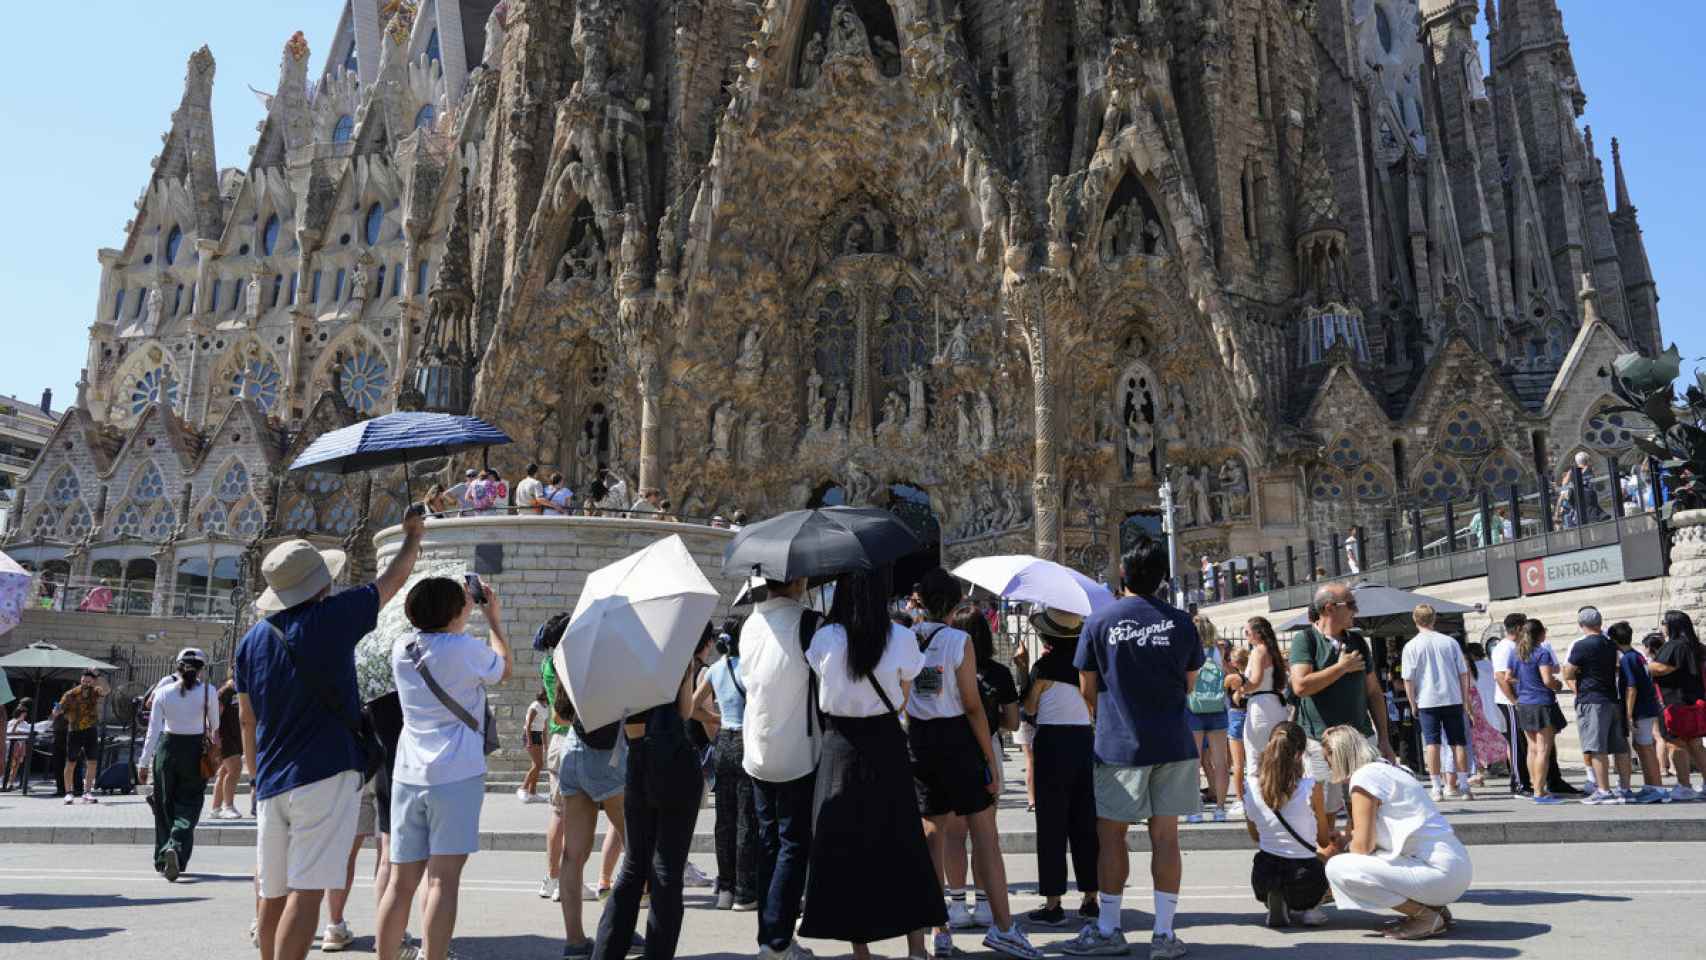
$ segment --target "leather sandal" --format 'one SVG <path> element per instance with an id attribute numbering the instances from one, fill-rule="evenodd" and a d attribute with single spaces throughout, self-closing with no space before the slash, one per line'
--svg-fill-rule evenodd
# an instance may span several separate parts
<path id="1" fill-rule="evenodd" d="M 1408 941 L 1426 939 L 1446 933 L 1447 923 L 1441 911 L 1430 908 L 1424 912 L 1413 917 L 1408 918 L 1396 927 L 1386 932 L 1384 936 L 1395 940 Z"/>

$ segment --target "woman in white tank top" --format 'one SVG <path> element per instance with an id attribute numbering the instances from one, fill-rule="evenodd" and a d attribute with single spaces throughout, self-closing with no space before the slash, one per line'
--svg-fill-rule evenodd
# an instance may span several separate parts
<path id="1" fill-rule="evenodd" d="M 1032 926 L 1060 926 L 1068 920 L 1060 901 L 1067 891 L 1068 848 L 1082 901 L 1078 918 L 1089 919 L 1098 893 L 1096 866 L 1098 851 L 1094 789 L 1093 731 L 1089 709 L 1078 687 L 1078 671 L 1071 665 L 1083 618 L 1054 609 L 1033 614 L 1031 621 L 1044 643 L 1044 653 L 1039 657 L 1023 699 L 1024 712 L 1034 717 L 1033 763 L 1035 770 L 1038 892 L 1045 897 L 1045 906 L 1028 914 Z"/>
<path id="2" fill-rule="evenodd" d="M 1264 617 L 1257 616 L 1250 619 L 1245 626 L 1244 637 L 1250 652 L 1249 664 L 1245 672 L 1246 719 L 1243 736 L 1247 755 L 1253 758 L 1261 755 L 1275 726 L 1288 718 L 1288 710 L 1280 693 L 1287 674 L 1287 668 L 1280 654 L 1278 641 L 1271 623 Z"/>

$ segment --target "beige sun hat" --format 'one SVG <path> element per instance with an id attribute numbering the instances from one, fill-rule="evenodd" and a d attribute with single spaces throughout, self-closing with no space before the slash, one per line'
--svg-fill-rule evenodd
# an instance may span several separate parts
<path id="1" fill-rule="evenodd" d="M 1076 640 L 1082 631 L 1083 616 L 1054 608 L 1044 608 L 1031 614 L 1030 621 L 1033 627 L 1040 635 L 1050 638 Z"/>
<path id="2" fill-rule="evenodd" d="M 266 613 L 282 611 L 311 599 L 330 586 L 346 565 L 347 556 L 341 549 L 318 550 L 307 540 L 297 539 L 282 543 L 269 552 L 262 565 L 262 575 L 269 587 L 255 601 L 256 609 Z"/>

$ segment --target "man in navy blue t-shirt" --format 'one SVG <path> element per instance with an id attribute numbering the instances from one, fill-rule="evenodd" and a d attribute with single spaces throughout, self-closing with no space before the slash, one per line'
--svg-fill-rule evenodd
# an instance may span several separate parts
<path id="1" fill-rule="evenodd" d="M 1657 739 L 1656 730 L 1663 712 L 1656 688 L 1646 669 L 1646 661 L 1633 647 L 1633 629 L 1627 621 L 1621 621 L 1611 625 L 1606 632 L 1618 650 L 1618 702 L 1623 710 L 1630 741 L 1640 760 L 1645 784 L 1635 795 L 1635 802 L 1645 804 L 1662 802 L 1668 798 L 1663 786 L 1663 778 L 1656 747 Z"/>
<path id="2" fill-rule="evenodd" d="M 1145 821 L 1150 839 L 1155 921 L 1150 950 L 1152 960 L 1182 956 L 1186 949 L 1172 931 L 1182 874 L 1177 818 L 1199 810 L 1198 754 L 1187 716 L 1187 697 L 1205 657 L 1197 632 L 1187 615 L 1155 597 L 1169 570 L 1165 545 L 1143 536 L 1121 559 L 1121 598 L 1093 615 L 1083 627 L 1074 664 L 1080 671 L 1080 688 L 1095 719 L 1095 792 L 1098 820 L 1100 902 L 1097 922 L 1065 945 L 1066 953 L 1081 956 L 1123 955 L 1129 950 L 1119 924 L 1129 866 L 1125 835 L 1132 824 Z"/>
<path id="3" fill-rule="evenodd" d="M 1632 802 L 1636 799 L 1631 787 L 1632 770 L 1627 732 L 1624 727 L 1625 710 L 1618 698 L 1618 654 L 1615 644 L 1601 632 L 1602 616 L 1597 607 L 1585 606 L 1578 610 L 1578 622 L 1583 634 L 1571 647 L 1563 667 L 1564 680 L 1574 685 L 1579 737 L 1585 757 L 1594 774 L 1596 790 L 1582 802 L 1589 804 L 1616 804 Z M 1609 774 L 1614 758 L 1620 786 L 1618 791 L 1611 790 Z"/>
<path id="4" fill-rule="evenodd" d="M 325 890 L 344 889 L 366 759 L 354 731 L 361 721 L 353 655 L 357 642 L 375 628 L 380 608 L 400 590 L 413 570 L 425 524 L 413 509 L 403 518 L 404 543 L 375 583 L 332 595 L 331 587 L 346 558 L 342 551 L 318 551 L 306 540 L 288 541 L 272 549 L 261 566 L 268 588 L 254 603 L 262 618 L 240 641 L 232 664 L 243 734 L 244 764 L 253 781 L 257 804 L 257 884 L 261 899 L 257 932 L 263 960 L 303 960 L 311 947 Z"/>

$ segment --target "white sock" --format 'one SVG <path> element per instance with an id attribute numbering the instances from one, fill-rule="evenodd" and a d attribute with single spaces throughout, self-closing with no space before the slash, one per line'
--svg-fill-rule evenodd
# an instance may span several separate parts
<path id="1" fill-rule="evenodd" d="M 964 888 L 949 888 L 946 892 L 947 898 L 950 903 L 959 903 L 963 905 L 965 898 L 965 893 Z"/>
<path id="2" fill-rule="evenodd" d="M 1440 786 L 1440 778 L 1438 774 L 1430 773 L 1430 787 L 1437 788 Z"/>
<path id="3" fill-rule="evenodd" d="M 1179 900 L 1178 894 L 1155 891 L 1153 895 L 1154 901 L 1154 920 L 1153 935 L 1170 937 L 1173 933 L 1173 923 Z"/>
<path id="4" fill-rule="evenodd" d="M 1098 893 L 1099 910 L 1097 922 L 1099 932 L 1106 937 L 1120 930 L 1120 917 L 1123 906 L 1123 893 Z"/>

